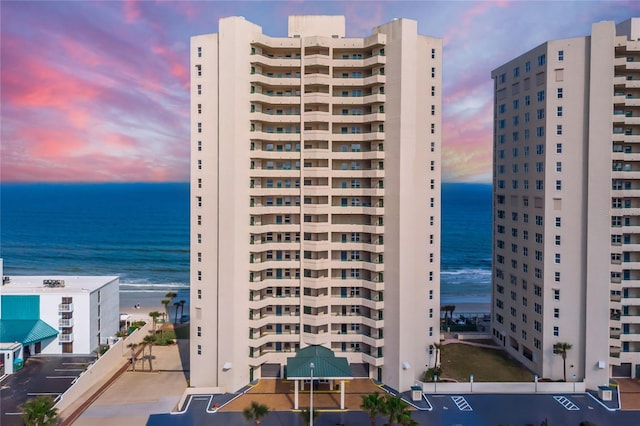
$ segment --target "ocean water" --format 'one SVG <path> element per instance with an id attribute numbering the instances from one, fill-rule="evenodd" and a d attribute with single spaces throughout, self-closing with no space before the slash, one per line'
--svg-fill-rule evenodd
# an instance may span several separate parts
<path id="1" fill-rule="evenodd" d="M 490 184 L 477 184 L 443 183 L 442 188 L 442 235 L 441 258 L 441 300 L 442 304 L 461 303 L 489 303 L 491 299 L 491 270 L 492 188 Z"/>
<path id="2" fill-rule="evenodd" d="M 120 275 L 121 293 L 125 300 L 155 307 L 170 289 L 179 293 L 178 300 L 188 298 L 189 278 L 189 183 L 163 183 L 156 184 L 0 184 L 0 255 L 4 260 L 4 275 Z"/>
<path id="3" fill-rule="evenodd" d="M 4 275 L 119 275 L 124 303 L 155 306 L 170 289 L 178 293 L 178 300 L 188 300 L 189 272 L 189 183 L 139 184 L 5 184 L 0 184 L 0 255 L 4 260 Z M 490 302 L 491 228 L 491 185 L 445 183 L 442 189 L 442 303 Z"/>

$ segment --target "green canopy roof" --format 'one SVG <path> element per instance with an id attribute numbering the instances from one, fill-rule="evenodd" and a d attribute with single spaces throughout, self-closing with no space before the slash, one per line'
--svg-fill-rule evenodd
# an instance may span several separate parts
<path id="1" fill-rule="evenodd" d="M 309 379 L 311 375 L 310 363 L 314 363 L 313 377 L 323 379 L 352 379 L 352 374 L 351 369 L 346 358 L 337 358 L 331 349 L 318 345 L 311 345 L 298 351 L 295 357 L 287 358 L 287 379 Z"/>
<path id="2" fill-rule="evenodd" d="M 39 342 L 47 339 L 56 337 L 59 333 L 57 330 L 41 320 L 12 320 L 0 319 L 0 342 L 4 343 L 19 342 L 25 345 Z"/>

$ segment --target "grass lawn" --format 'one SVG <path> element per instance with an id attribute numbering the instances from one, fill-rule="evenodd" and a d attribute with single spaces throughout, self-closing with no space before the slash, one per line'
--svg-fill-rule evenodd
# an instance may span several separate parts
<path id="1" fill-rule="evenodd" d="M 461 344 L 446 344 L 442 352 L 442 365 L 443 369 L 442 378 L 454 379 L 460 382 L 469 382 L 470 373 L 474 375 L 474 381 L 479 382 L 530 382 L 534 380 L 534 374 L 522 366 L 514 360 L 508 358 L 502 350 L 484 348 Z"/>

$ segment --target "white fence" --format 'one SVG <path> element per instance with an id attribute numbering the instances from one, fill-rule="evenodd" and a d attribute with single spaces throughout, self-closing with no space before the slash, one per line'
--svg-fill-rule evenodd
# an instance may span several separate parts
<path id="1" fill-rule="evenodd" d="M 521 393 L 583 393 L 587 390 L 584 382 L 541 382 L 536 382 L 460 382 L 456 383 L 446 382 L 418 382 L 425 394 L 435 394 L 440 393 L 444 394 L 457 393 L 512 393 L 516 394 Z"/>
<path id="2" fill-rule="evenodd" d="M 136 330 L 125 339 L 120 338 L 112 347 L 94 363 L 89 366 L 76 380 L 74 384 L 62 395 L 56 405 L 60 414 L 80 398 L 87 398 L 92 396 L 86 393 L 95 385 L 105 383 L 107 379 L 114 375 L 118 370 L 128 363 L 131 356 L 131 351 L 126 346 L 131 343 L 139 343 L 150 332 L 153 323 L 149 321 L 140 329 Z"/>

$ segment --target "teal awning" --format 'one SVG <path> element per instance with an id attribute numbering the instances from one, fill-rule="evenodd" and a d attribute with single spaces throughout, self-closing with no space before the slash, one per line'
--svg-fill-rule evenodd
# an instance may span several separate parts
<path id="1" fill-rule="evenodd" d="M 51 338 L 55 338 L 60 332 L 41 320 L 12 320 L 0 319 L 0 343 L 9 343 L 18 342 L 27 345 L 43 341 Z"/>
<path id="2" fill-rule="evenodd" d="M 337 358 L 331 349 L 318 345 L 311 345 L 298 351 L 295 357 L 287 358 L 287 379 L 309 379 L 311 375 L 310 363 L 314 364 L 313 378 L 325 379 L 349 379 L 353 378 L 351 369 L 346 358 Z"/>

